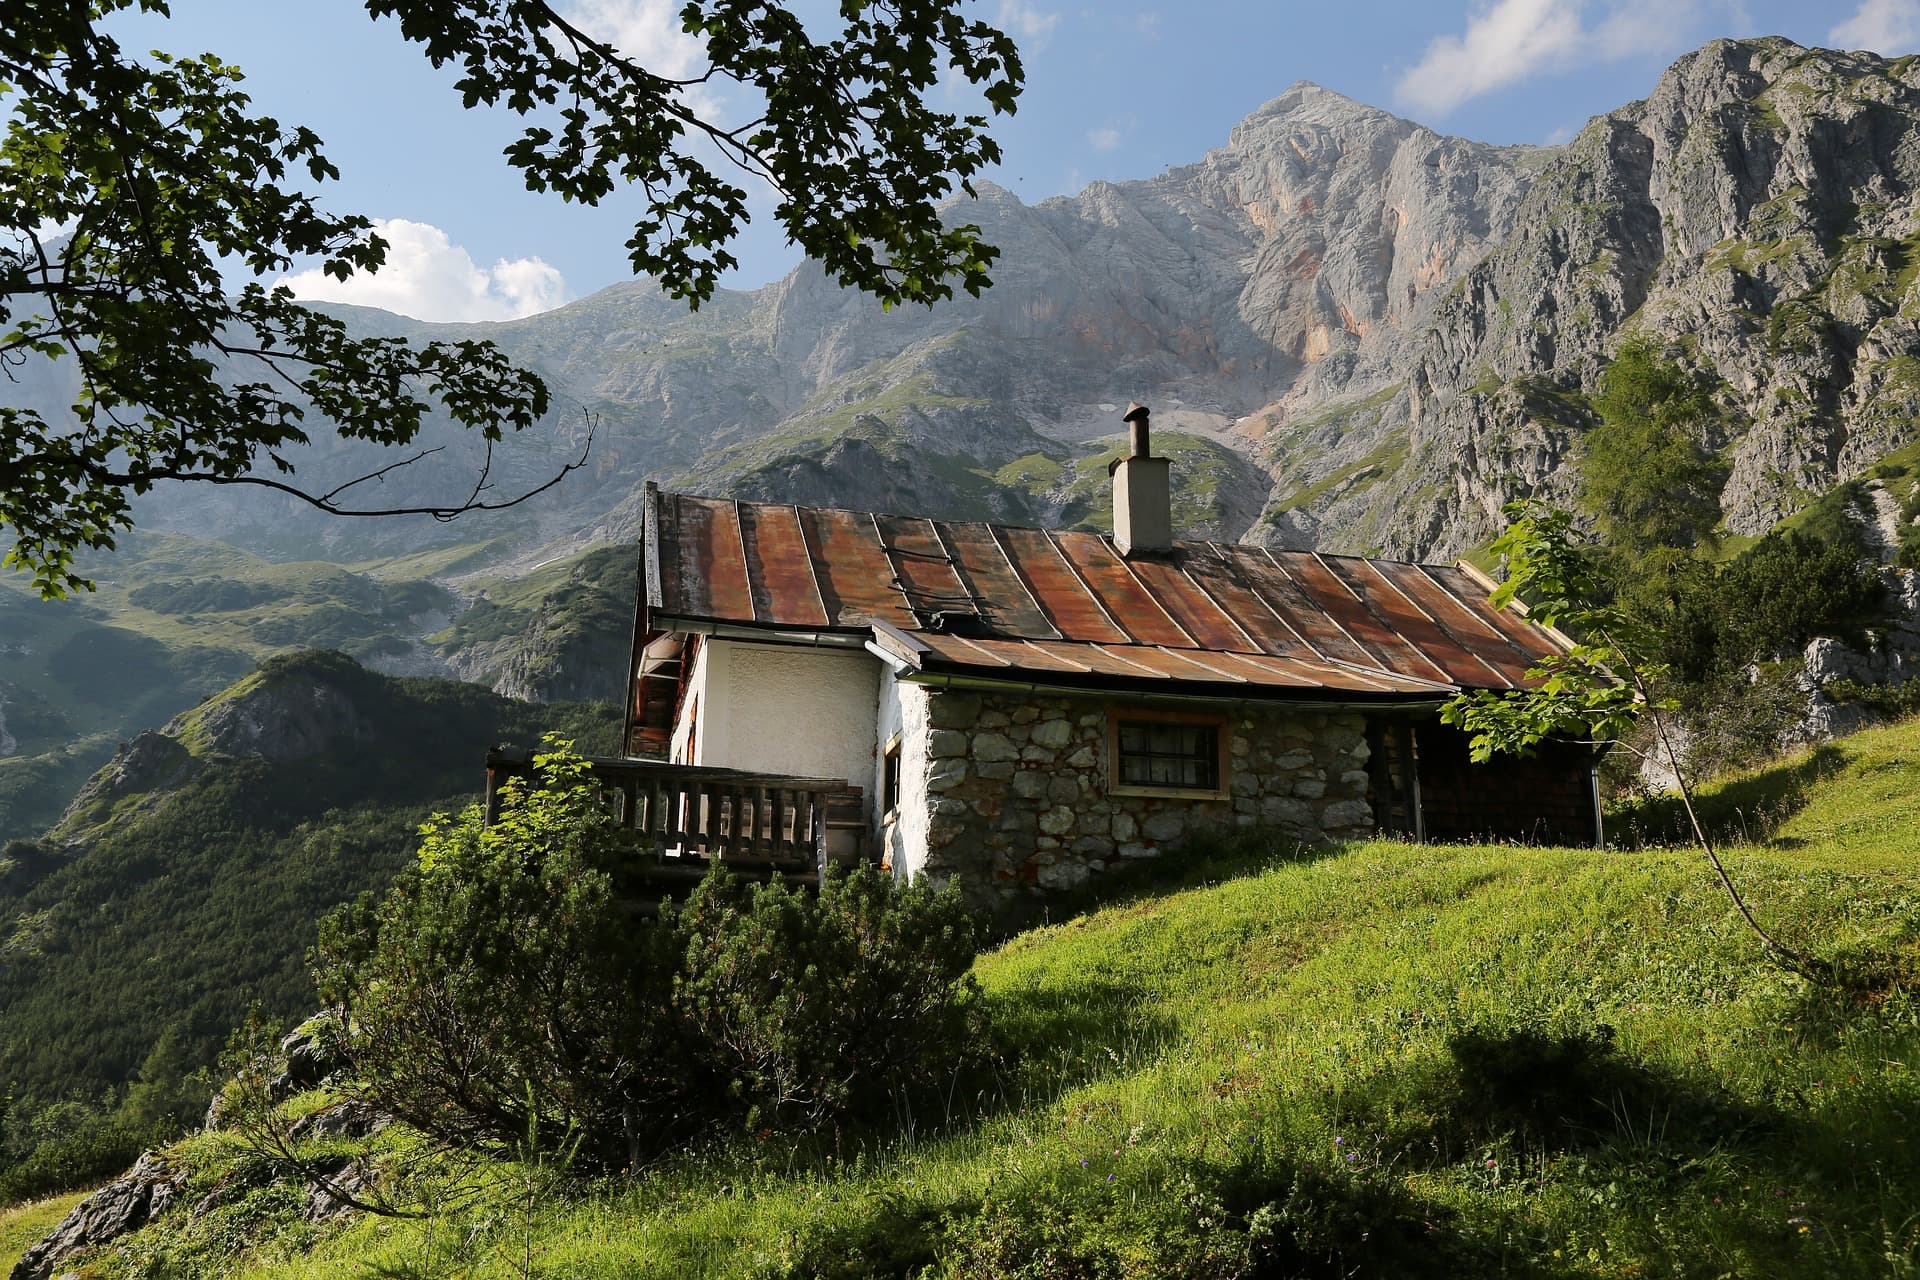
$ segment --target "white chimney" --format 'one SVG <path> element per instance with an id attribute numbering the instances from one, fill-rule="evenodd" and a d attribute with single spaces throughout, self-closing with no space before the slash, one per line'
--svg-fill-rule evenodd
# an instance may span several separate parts
<path id="1" fill-rule="evenodd" d="M 1118 459 L 1110 467 L 1113 489 L 1114 540 L 1123 555 L 1170 551 L 1173 537 L 1170 507 L 1170 459 L 1150 455 L 1149 408 L 1131 402 L 1124 419 L 1129 424 L 1131 448 L 1128 456 Z"/>

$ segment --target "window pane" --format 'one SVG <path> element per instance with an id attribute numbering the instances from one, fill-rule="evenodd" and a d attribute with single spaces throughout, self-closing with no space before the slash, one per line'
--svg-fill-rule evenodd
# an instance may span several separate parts
<path id="1" fill-rule="evenodd" d="M 1160 721 L 1120 721 L 1115 728 L 1118 750 L 1118 779 L 1121 785 L 1208 791 L 1219 790 L 1218 756 L 1220 725 Z"/>

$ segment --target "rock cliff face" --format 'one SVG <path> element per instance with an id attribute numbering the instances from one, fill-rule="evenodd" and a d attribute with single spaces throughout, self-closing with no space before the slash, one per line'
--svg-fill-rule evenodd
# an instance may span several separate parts
<path id="1" fill-rule="evenodd" d="M 1907 442 L 1920 401 L 1920 71 L 1913 63 L 1765 40 L 1716 42 L 1676 62 L 1647 98 L 1597 118 L 1565 148 L 1496 147 L 1445 136 L 1308 83 L 1296 84 L 1245 120 L 1199 162 L 1029 206 L 994 186 L 951 208 L 1004 250 L 985 296 L 887 314 L 806 266 L 754 293 L 726 292 L 691 315 L 642 279 L 543 315 L 497 326 L 434 326 L 349 308 L 352 325 L 421 335 L 490 337 L 547 378 L 557 393 L 557 435 L 501 447 L 493 476 L 499 490 L 549 476 L 594 425 L 591 463 L 539 504 L 501 515 L 499 525 L 333 522 L 230 493 L 154 499 L 143 520 L 299 553 L 347 556 L 510 532 L 518 548 L 633 538 L 636 493 L 646 477 L 699 491 L 966 517 L 1098 525 L 1105 512 L 1087 485 L 1130 397 L 1153 405 L 1160 429 L 1192 438 L 1195 465 L 1176 467 L 1191 531 L 1284 544 L 1444 558 L 1486 538 L 1510 497 L 1573 492 L 1595 382 L 1625 337 L 1647 334 L 1714 381 L 1723 409 L 1727 527 L 1751 535 Z M 302 474 L 329 484 L 368 466 L 367 455 L 331 443 L 300 459 Z M 448 432 L 442 480 L 392 476 L 387 489 L 471 482 L 474 442 Z"/>
<path id="2" fill-rule="evenodd" d="M 111 760 L 80 788 L 52 835 L 69 842 L 83 840 L 92 828 L 156 806 L 215 759 L 253 759 L 277 766 L 291 765 L 315 756 L 347 754 L 372 732 L 362 705 L 371 678 L 343 654 L 315 652 L 271 660 L 227 691 L 174 718 L 161 730 L 144 732 L 120 746 Z"/>
<path id="3" fill-rule="evenodd" d="M 1910 439 L 1920 391 L 1920 294 L 1913 289 L 1920 253 L 1920 79 L 1911 60 L 1805 49 L 1784 40 L 1718 41 L 1676 62 L 1647 99 L 1598 118 L 1539 176 L 1504 240 L 1450 291 L 1407 374 L 1407 460 L 1378 496 L 1395 511 L 1380 536 L 1387 549 L 1427 554 L 1454 552 L 1492 531 L 1501 501 L 1532 492 L 1565 495 L 1574 483 L 1585 399 L 1625 336 L 1647 334 L 1715 381 L 1726 422 L 1718 440 L 1732 473 L 1721 502 L 1729 529 L 1757 535 L 1837 481 L 1851 478 Z"/>
<path id="4" fill-rule="evenodd" d="M 1303 82 L 1254 113 L 1203 160 L 1140 182 L 1105 183 L 1031 207 L 992 185 L 951 209 L 1003 249 L 993 288 L 984 297 L 886 313 L 806 267 L 754 293 L 724 293 L 691 315 L 643 280 L 613 287 L 552 313 L 498 326 L 425 325 L 361 309 L 337 308 L 354 328 L 424 336 L 487 336 L 548 379 L 559 407 L 544 444 L 529 436 L 495 451 L 496 492 L 550 475 L 594 424 L 593 459 L 546 503 L 449 529 L 402 522 L 330 522 L 256 494 L 156 494 L 140 512 L 145 525 L 226 538 L 280 554 L 353 556 L 510 531 L 530 539 L 620 533 L 619 507 L 649 476 L 704 490 L 923 512 L 1046 521 L 1086 518 L 1052 482 L 1120 430 L 1119 409 L 1132 397 L 1153 404 L 1161 429 L 1193 433 L 1225 451 L 1259 490 L 1217 513 L 1209 533 L 1242 535 L 1276 488 L 1261 433 L 1306 405 L 1376 390 L 1397 380 L 1447 287 L 1505 235 L 1545 153 L 1450 138 Z M 453 493 L 477 459 L 473 440 L 434 430 L 436 475 L 396 473 L 383 485 L 383 499 Z M 366 452 L 325 439 L 296 459 L 303 477 L 325 486 L 366 468 Z M 1321 479 L 1322 460 L 1294 460 L 1278 485 L 1290 491 Z M 43 408 L 57 408 L 60 389 L 40 387 Z"/>

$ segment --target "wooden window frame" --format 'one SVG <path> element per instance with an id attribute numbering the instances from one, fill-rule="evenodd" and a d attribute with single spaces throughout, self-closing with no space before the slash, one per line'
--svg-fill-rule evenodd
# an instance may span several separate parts
<path id="1" fill-rule="evenodd" d="M 1207 801 L 1230 799 L 1231 755 L 1231 718 L 1224 712 L 1191 712 L 1150 709 L 1109 708 L 1107 729 L 1108 747 L 1108 794 L 1113 796 L 1181 799 Z M 1121 783 L 1120 725 L 1121 721 L 1202 725 L 1215 727 L 1218 789 L 1209 789 L 1126 785 Z"/>
<path id="2" fill-rule="evenodd" d="M 902 750 L 903 734 L 895 733 L 885 744 L 881 753 L 881 821 L 883 825 L 890 824 L 897 820 L 900 808 L 902 773 Z"/>

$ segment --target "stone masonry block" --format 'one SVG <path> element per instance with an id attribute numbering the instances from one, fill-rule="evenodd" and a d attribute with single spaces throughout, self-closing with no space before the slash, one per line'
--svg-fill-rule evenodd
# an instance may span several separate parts
<path id="1" fill-rule="evenodd" d="M 1011 761 L 1017 757 L 1018 752 L 1011 740 L 1003 734 L 992 732 L 982 732 L 973 737 L 971 753 L 976 760 L 986 762 Z"/>
<path id="2" fill-rule="evenodd" d="M 933 729 L 929 735 L 929 754 L 935 758 L 946 758 L 964 756 L 968 752 L 969 740 L 967 733 L 957 729 Z"/>
<path id="3" fill-rule="evenodd" d="M 929 706 L 929 718 L 933 728 L 966 729 L 973 727 L 981 713 L 981 699 L 976 695 L 947 692 L 932 695 Z"/>

